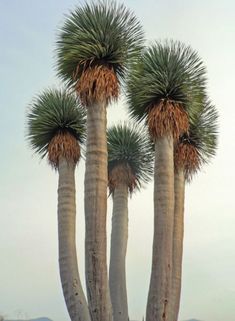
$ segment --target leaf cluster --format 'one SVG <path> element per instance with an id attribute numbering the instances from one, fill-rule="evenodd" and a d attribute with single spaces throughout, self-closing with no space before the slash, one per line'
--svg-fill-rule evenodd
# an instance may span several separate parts
<path id="1" fill-rule="evenodd" d="M 83 72 L 87 67 L 97 65 L 104 65 L 114 70 L 119 78 L 123 79 L 126 69 L 128 65 L 128 61 L 134 59 L 139 52 L 143 45 L 143 31 L 141 25 L 132 12 L 126 9 L 124 5 L 119 5 L 114 2 L 98 1 L 78 7 L 68 15 L 59 35 L 57 42 L 57 63 L 58 75 L 69 85 L 74 85 L 81 76 Z"/>
<path id="2" fill-rule="evenodd" d="M 193 107 L 189 115 L 189 133 L 182 136 L 180 139 L 181 142 L 185 141 L 188 143 L 193 145 L 196 149 L 198 153 L 200 160 L 201 164 L 209 162 L 210 158 L 214 156 L 216 152 L 217 147 L 218 127 L 218 113 L 214 105 L 206 98 L 201 107 L 200 111 L 198 107 L 193 109 Z"/>
<path id="3" fill-rule="evenodd" d="M 47 154 L 49 145 L 52 139 L 59 133 L 64 132 L 68 132 L 74 136 L 80 143 L 84 143 L 85 137 L 85 122 L 86 124 L 85 112 L 79 104 L 75 95 L 69 93 L 64 90 L 58 90 L 50 89 L 45 91 L 36 97 L 34 99 L 29 107 L 29 111 L 27 115 L 27 137 L 32 148 L 43 157 Z"/>
<path id="4" fill-rule="evenodd" d="M 133 125 L 127 123 L 123 123 L 109 128 L 107 132 L 108 156 L 108 172 L 110 173 L 114 167 L 127 164 L 135 178 L 138 189 L 142 183 L 147 183 L 151 179 L 153 172 L 153 146 L 149 139 L 147 131 L 141 126 Z"/>
<path id="5" fill-rule="evenodd" d="M 174 103 L 179 104 L 187 111 L 188 107 L 193 99 L 200 99 L 204 94 L 206 81 L 205 72 L 205 68 L 197 52 L 193 51 L 190 46 L 186 46 L 182 43 L 177 41 L 166 41 L 164 42 L 156 42 L 151 46 L 143 51 L 142 55 L 138 62 L 134 64 L 127 82 L 127 97 L 130 115 L 136 120 L 140 120 L 144 119 L 151 108 L 158 105 L 162 101 L 170 101 Z"/>

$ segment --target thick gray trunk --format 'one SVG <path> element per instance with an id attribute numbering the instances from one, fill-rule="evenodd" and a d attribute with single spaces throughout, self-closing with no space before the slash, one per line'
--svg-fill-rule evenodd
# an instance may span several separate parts
<path id="1" fill-rule="evenodd" d="M 174 218 L 173 241 L 173 265 L 172 276 L 171 305 L 172 321 L 178 321 L 178 316 L 180 303 L 181 285 L 182 268 L 183 246 L 184 224 L 184 208 L 185 186 L 185 180 L 184 173 L 183 169 L 179 169 L 175 174 L 174 182 L 175 190 L 175 201 Z"/>
<path id="2" fill-rule="evenodd" d="M 172 263 L 172 251 L 173 231 L 174 209 L 174 174 L 173 151 L 173 137 L 162 137 L 155 142 L 155 162 L 154 185 L 154 233 L 152 259 L 152 267 L 150 285 L 148 297 L 146 317 L 146 321 L 171 321 L 169 318 L 169 305 L 171 285 Z"/>
<path id="3" fill-rule="evenodd" d="M 84 293 L 82 289 L 81 283 L 78 270 L 76 247 L 75 241 L 76 221 L 75 189 L 75 183 L 74 174 L 75 166 L 72 164 L 68 164 L 65 159 L 60 159 L 58 169 L 59 173 L 58 196 L 58 226 L 59 248 L 59 260 L 60 276 L 65 300 L 68 312 L 72 321 L 91 321 L 88 308 Z"/>
<path id="4" fill-rule="evenodd" d="M 113 197 L 112 231 L 111 236 L 110 268 L 109 269 L 109 281 L 111 298 L 113 310 L 113 317 L 114 321 L 128 321 L 128 305 L 127 300 L 126 277 L 126 270 L 125 266 L 128 236 L 128 186 L 124 184 L 122 185 L 118 185 L 115 189 Z"/>
<path id="5" fill-rule="evenodd" d="M 85 217 L 86 225 L 85 248 L 86 279 L 87 293 L 91 317 L 93 321 L 112 321 L 112 310 L 109 289 L 107 273 L 106 242 L 106 223 L 107 201 L 107 150 L 106 127 L 106 105 L 97 105 L 87 107 L 87 142 L 86 159 L 85 182 Z"/>

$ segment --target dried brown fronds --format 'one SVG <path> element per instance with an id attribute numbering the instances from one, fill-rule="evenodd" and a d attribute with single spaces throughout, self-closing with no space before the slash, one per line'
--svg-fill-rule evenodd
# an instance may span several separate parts
<path id="1" fill-rule="evenodd" d="M 136 178 L 131 169 L 129 165 L 124 163 L 122 164 L 121 164 L 114 166 L 112 170 L 108 173 L 109 175 L 108 181 L 108 185 L 110 193 L 111 194 L 114 192 L 116 187 L 121 184 L 125 184 L 128 186 L 129 190 L 129 191 L 131 194 L 137 185 L 137 181 Z"/>
<path id="2" fill-rule="evenodd" d="M 149 112 L 147 121 L 150 134 L 154 140 L 155 139 L 169 134 L 172 134 L 175 139 L 178 139 L 181 133 L 188 132 L 189 125 L 187 112 L 183 108 L 180 104 L 172 101 L 166 100 L 161 100 L 160 103 L 153 105 Z"/>
<path id="3" fill-rule="evenodd" d="M 112 100 L 117 99 L 119 94 L 119 82 L 117 77 L 113 69 L 103 65 L 99 65 L 95 66 L 90 66 L 85 69 L 81 76 L 76 85 L 76 89 L 80 98 L 82 104 L 86 106 L 92 105 L 97 102 L 102 102 L 108 103 Z"/>
<path id="4" fill-rule="evenodd" d="M 175 168 L 176 172 L 179 168 L 184 168 L 185 178 L 189 180 L 190 180 L 191 176 L 200 169 L 201 164 L 200 160 L 200 156 L 196 147 L 191 144 L 187 142 L 180 142 L 176 144 L 174 154 L 174 160 Z"/>
<path id="5" fill-rule="evenodd" d="M 60 157 L 64 157 L 67 161 L 77 163 L 80 157 L 80 147 L 75 137 L 67 131 L 65 132 L 59 132 L 53 137 L 48 146 L 48 158 L 49 162 L 54 168 L 58 168 L 59 161 Z"/>

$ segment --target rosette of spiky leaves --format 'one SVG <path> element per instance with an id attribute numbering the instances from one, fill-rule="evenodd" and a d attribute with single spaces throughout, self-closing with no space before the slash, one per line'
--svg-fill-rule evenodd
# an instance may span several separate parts
<path id="1" fill-rule="evenodd" d="M 183 131 L 187 131 L 188 125 L 187 111 L 192 99 L 203 99 L 206 81 L 205 72 L 205 68 L 198 54 L 189 46 L 177 41 L 166 41 L 164 42 L 157 42 L 148 48 L 144 50 L 142 56 L 137 63 L 133 65 L 127 84 L 127 97 L 130 116 L 138 121 L 147 118 L 151 133 L 153 137 L 158 137 L 163 135 L 167 132 L 171 131 L 176 138 Z"/>
<path id="2" fill-rule="evenodd" d="M 62 156 L 71 161 L 72 159 L 76 164 L 80 157 L 80 148 L 79 143 L 83 145 L 85 138 L 85 125 L 86 121 L 84 109 L 79 104 L 75 95 L 62 90 L 47 89 L 35 97 L 29 107 L 29 111 L 27 115 L 27 136 L 32 149 L 39 154 L 42 158 L 47 155 L 51 165 L 56 168 L 58 165 L 59 157 Z"/>
<path id="3" fill-rule="evenodd" d="M 114 191 L 116 186 L 120 183 L 124 183 L 128 185 L 131 194 L 135 188 L 139 189 L 143 183 L 147 183 L 151 178 L 153 174 L 153 146 L 149 138 L 147 131 L 141 126 L 128 123 L 124 123 L 109 128 L 107 132 L 108 156 L 108 166 L 109 186 L 110 194 Z"/>
<path id="4" fill-rule="evenodd" d="M 57 40 L 57 66 L 59 76 L 69 85 L 75 86 L 80 93 L 84 90 L 84 86 L 81 81 L 86 82 L 88 87 L 88 81 L 91 88 L 86 89 L 92 91 L 97 87 L 111 97 L 117 98 L 118 92 L 118 82 L 123 79 L 128 65 L 139 53 L 143 45 L 143 30 L 134 14 L 123 5 L 117 4 L 113 1 L 100 1 L 96 2 L 86 3 L 82 6 L 78 7 L 68 15 Z M 106 87 L 110 86 L 113 88 L 103 88 Z"/>
<path id="5" fill-rule="evenodd" d="M 213 156 L 215 156 L 217 146 L 218 126 L 218 113 L 215 106 L 207 99 L 203 103 L 200 108 L 197 106 L 191 110 L 189 120 L 189 131 L 180 136 L 179 140 L 175 148 L 175 164 L 176 170 L 181 167 L 184 168 L 185 176 L 188 181 L 190 181 L 192 177 L 196 172 L 200 170 L 202 165 L 208 163 Z"/>

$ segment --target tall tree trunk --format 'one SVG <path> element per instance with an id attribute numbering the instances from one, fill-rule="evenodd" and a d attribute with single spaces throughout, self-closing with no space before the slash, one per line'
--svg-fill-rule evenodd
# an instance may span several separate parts
<path id="1" fill-rule="evenodd" d="M 112 310 L 109 289 L 107 273 L 106 240 L 106 223 L 107 201 L 107 149 L 106 126 L 106 108 L 105 104 L 97 104 L 87 108 L 87 141 L 86 160 L 85 183 L 85 208 L 86 230 L 85 245 L 86 281 L 89 306 L 92 321 L 112 321 Z"/>
<path id="2" fill-rule="evenodd" d="M 171 286 L 172 264 L 172 251 L 173 231 L 174 209 L 174 174 L 173 151 L 173 140 L 172 136 L 168 136 L 156 140 L 155 147 L 155 162 L 154 185 L 154 233 L 152 259 L 152 267 L 150 285 L 148 297 L 146 317 L 146 321 L 171 321 L 169 318 L 169 305 Z"/>
<path id="3" fill-rule="evenodd" d="M 185 181 L 184 172 L 182 168 L 176 172 L 174 177 L 175 195 L 174 223 L 173 236 L 173 265 L 172 276 L 171 305 L 172 321 L 178 321 L 178 316 L 180 303 L 181 285 L 182 268 L 183 246 L 184 224 L 184 209 L 185 187 Z"/>
<path id="4" fill-rule="evenodd" d="M 59 161 L 58 172 L 59 170 L 58 197 L 58 227 L 59 249 L 59 261 L 60 275 L 64 296 L 69 314 L 72 321 L 91 321 L 88 308 L 79 275 L 78 268 L 76 248 L 76 216 L 75 193 L 75 181 L 74 174 L 75 168 L 74 164 L 68 163 L 63 157 Z"/>
<path id="5" fill-rule="evenodd" d="M 128 305 L 127 300 L 126 277 L 126 256 L 128 236 L 128 186 L 125 184 L 120 184 L 115 188 L 113 198 L 112 230 L 111 237 L 110 267 L 109 270 L 109 281 L 111 298 L 113 310 L 113 317 L 114 321 L 128 321 Z"/>

